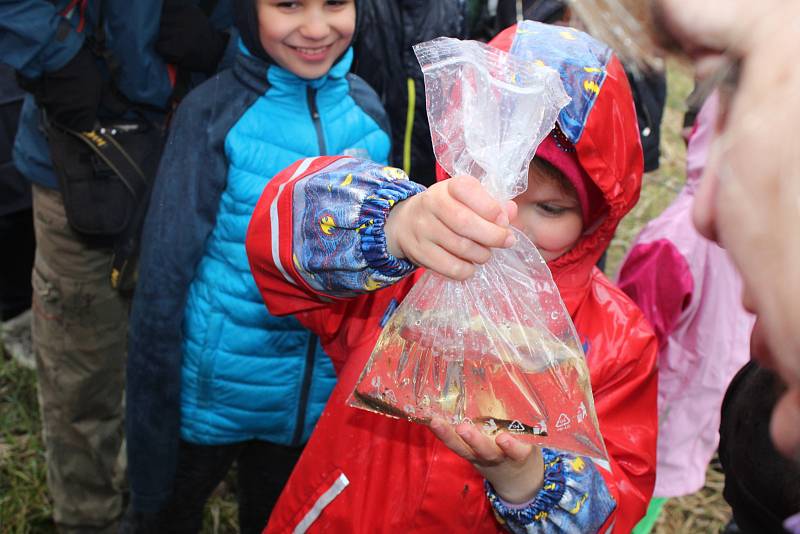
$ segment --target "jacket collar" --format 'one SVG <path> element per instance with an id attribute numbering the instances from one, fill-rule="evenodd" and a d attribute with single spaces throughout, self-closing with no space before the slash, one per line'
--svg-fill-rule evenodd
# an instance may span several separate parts
<path id="1" fill-rule="evenodd" d="M 239 41 L 239 51 L 234 68 L 234 72 L 239 80 L 248 87 L 261 94 L 265 93 L 269 87 L 289 87 L 296 90 L 297 86 L 307 86 L 319 90 L 327 81 L 342 79 L 348 74 L 353 60 L 353 54 L 351 46 L 323 77 L 311 80 L 304 79 L 272 62 L 268 62 L 251 54 L 242 41 Z"/>

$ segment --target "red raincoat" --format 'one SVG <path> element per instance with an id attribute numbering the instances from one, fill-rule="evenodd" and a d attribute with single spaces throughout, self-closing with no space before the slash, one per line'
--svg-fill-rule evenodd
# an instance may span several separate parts
<path id="1" fill-rule="evenodd" d="M 273 512 L 265 532 L 280 533 L 296 531 L 346 533 L 405 532 L 503 532 L 484 494 L 483 480 L 473 466 L 447 449 L 425 426 L 348 407 L 346 402 L 380 334 L 382 317 L 393 301 L 401 300 L 422 273 L 418 272 L 391 287 L 348 300 L 326 298 L 313 291 L 298 271 L 293 254 L 293 183 L 331 163 L 335 158 L 318 158 L 297 163 L 270 181 L 251 221 L 247 245 L 252 271 L 271 314 L 295 314 L 302 323 L 317 333 L 339 372 L 339 382 Z M 607 65 L 607 77 L 593 107 L 576 148 L 580 162 L 601 190 L 608 205 L 608 215 L 598 227 L 580 240 L 572 250 L 549 265 L 586 351 L 599 425 L 610 457 L 610 471 L 598 467 L 617 506 L 601 531 L 629 532 L 645 513 L 655 483 L 657 416 L 656 339 L 639 309 L 595 267 L 621 219 L 637 201 L 641 184 L 642 156 L 634 108 L 624 71 L 614 56 Z M 499 35 L 493 44 L 507 51 L 514 36 L 513 27 Z"/>

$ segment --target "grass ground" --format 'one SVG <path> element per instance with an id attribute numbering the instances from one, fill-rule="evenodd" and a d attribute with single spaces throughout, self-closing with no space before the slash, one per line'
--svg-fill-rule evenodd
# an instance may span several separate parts
<path id="1" fill-rule="evenodd" d="M 45 481 L 45 469 L 34 377 L 33 372 L 20 368 L 0 353 L 0 532 L 12 534 L 43 533 L 54 532 Z M 640 202 L 621 225 L 609 250 L 607 273 L 615 272 L 631 240 L 645 223 L 659 214 L 671 201 L 684 182 L 684 145 L 680 135 L 685 99 L 693 85 L 687 70 L 676 64 L 670 64 L 668 101 L 662 128 L 662 157 L 660 169 L 645 176 Z M 720 472 L 712 468 L 708 474 L 706 487 L 696 494 L 668 502 L 654 530 L 658 534 L 717 532 L 728 520 L 730 512 L 721 496 L 723 478 Z M 230 476 L 217 490 L 206 508 L 203 534 L 236 533 L 235 480 Z"/>
<path id="2" fill-rule="evenodd" d="M 0 531 L 11 534 L 52 532 L 51 511 L 45 480 L 45 461 L 40 432 L 40 424 L 34 372 L 18 366 L 3 355 L 0 348 Z"/>

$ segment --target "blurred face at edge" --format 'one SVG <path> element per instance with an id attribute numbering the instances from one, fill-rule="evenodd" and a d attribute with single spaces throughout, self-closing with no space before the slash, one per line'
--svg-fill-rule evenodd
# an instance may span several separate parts
<path id="1" fill-rule="evenodd" d="M 314 79 L 322 77 L 328 72 L 335 62 L 348 48 L 355 30 L 356 13 L 355 0 L 304 0 L 292 1 L 270 0 L 256 0 L 259 23 L 259 36 L 263 48 L 278 65 L 304 79 Z"/>
<path id="2" fill-rule="evenodd" d="M 721 64 L 722 50 L 741 61 L 738 83 L 723 94 L 723 108 L 718 125 L 718 134 L 708 160 L 704 177 L 696 194 L 693 217 L 699 232 L 726 248 L 742 276 L 744 284 L 743 305 L 758 316 L 751 342 L 752 356 L 762 364 L 776 370 L 789 388 L 773 410 L 771 433 L 776 447 L 790 458 L 800 462 L 800 242 L 797 231 L 800 226 L 800 153 L 797 149 L 797 129 L 800 122 L 800 71 L 796 65 L 796 51 L 800 36 L 789 21 L 800 20 L 800 2 L 725 0 L 684 1 L 680 0 L 659 0 L 667 28 L 694 61 L 697 73 L 708 74 Z"/>

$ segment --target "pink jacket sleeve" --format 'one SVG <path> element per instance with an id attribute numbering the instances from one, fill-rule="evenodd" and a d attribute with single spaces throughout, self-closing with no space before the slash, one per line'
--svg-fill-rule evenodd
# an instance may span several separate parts
<path id="1" fill-rule="evenodd" d="M 691 301 L 693 289 L 693 281 L 690 269 L 685 259 L 671 242 L 665 239 L 660 239 L 655 241 L 634 246 L 624 261 L 618 276 L 618 285 L 639 307 L 654 329 L 660 347 L 662 347 L 667 337 L 674 328 L 681 314 Z"/>

